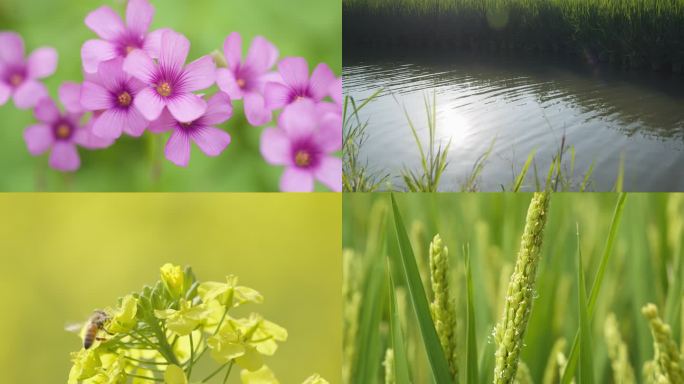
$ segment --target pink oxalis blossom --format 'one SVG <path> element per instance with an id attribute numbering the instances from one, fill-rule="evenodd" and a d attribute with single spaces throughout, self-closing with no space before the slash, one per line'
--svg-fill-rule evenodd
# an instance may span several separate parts
<path id="1" fill-rule="evenodd" d="M 85 42 L 81 49 L 83 67 L 86 73 L 96 73 L 100 63 L 116 58 L 124 58 L 131 52 L 139 49 L 143 50 L 153 57 L 158 57 L 161 35 L 168 29 L 161 29 L 148 34 L 147 32 L 154 16 L 154 7 L 146 0 L 129 0 L 126 11 L 126 24 L 114 10 L 107 6 L 103 6 L 88 14 L 85 19 L 85 25 L 98 35 L 101 39 L 92 39 Z"/>
<path id="2" fill-rule="evenodd" d="M 138 94 L 134 101 L 134 105 L 146 119 L 152 121 L 157 119 L 165 108 L 179 121 L 188 122 L 195 120 L 205 113 L 207 106 L 206 102 L 199 96 L 192 93 L 209 87 L 214 83 L 216 68 L 212 58 L 207 55 L 200 58 L 184 67 L 190 47 L 190 43 L 186 37 L 176 32 L 168 30 L 162 34 L 159 60 L 156 64 L 149 55 L 141 50 L 136 50 L 130 53 L 124 62 L 124 71 L 141 81 L 146 85 Z"/>
<path id="3" fill-rule="evenodd" d="M 149 124 L 134 104 L 137 95 L 146 85 L 125 73 L 122 68 L 123 59 L 118 58 L 100 63 L 97 73 L 91 76 L 83 83 L 80 100 L 81 105 L 87 110 L 98 111 L 93 124 L 93 133 L 99 137 L 115 139 L 119 138 L 123 132 L 135 137 L 140 137 Z"/>
<path id="4" fill-rule="evenodd" d="M 279 117 L 278 127 L 268 128 L 262 133 L 260 148 L 264 159 L 271 164 L 285 166 L 285 170 L 280 181 L 280 190 L 287 192 L 308 192 L 313 191 L 315 178 L 320 181 L 333 191 L 341 191 L 341 159 L 334 157 L 333 153 L 339 151 L 342 145 L 341 116 L 336 113 L 330 113 L 329 103 L 323 103 L 317 104 L 310 100 L 303 99 L 295 102 L 287 106 Z"/>
<path id="5" fill-rule="evenodd" d="M 209 99 L 205 113 L 191 122 L 182 122 L 172 116 L 168 111 L 164 111 L 158 120 L 154 121 L 150 127 L 150 131 L 159 133 L 171 130 L 172 132 L 165 149 L 165 157 L 178 166 L 187 166 L 189 162 L 192 141 L 208 156 L 218 156 L 230 144 L 230 134 L 214 126 L 229 120 L 233 111 L 230 98 L 226 93 L 218 92 Z"/>
<path id="6" fill-rule="evenodd" d="M 263 94 L 266 83 L 270 81 L 275 81 L 280 77 L 275 73 L 271 71 L 278 57 L 278 51 L 272 43 L 260 36 L 254 38 L 245 59 L 242 59 L 242 39 L 239 33 L 233 32 L 226 38 L 223 48 L 228 68 L 218 68 L 216 81 L 219 88 L 230 96 L 234 100 L 243 99 L 244 111 L 248 122 L 254 126 L 261 126 L 272 120 L 272 111 L 266 108 Z"/>
<path id="7" fill-rule="evenodd" d="M 25 56 L 25 49 L 23 39 L 16 32 L 0 32 L 0 105 L 4 105 L 12 95 L 16 107 L 23 109 L 32 108 L 43 98 L 48 96 L 46 87 L 38 80 L 52 75 L 56 71 L 58 56 L 56 50 L 49 47 L 39 48 L 32 52 L 26 60 Z"/>
<path id="8" fill-rule="evenodd" d="M 307 61 L 303 58 L 299 57 L 290 57 L 282 60 L 278 65 L 278 71 L 282 78 L 282 82 L 268 82 L 265 87 L 264 94 L 266 103 L 266 107 L 272 110 L 282 108 L 301 99 L 309 99 L 315 102 L 320 102 L 328 95 L 331 84 L 336 81 L 336 77 L 327 64 L 322 63 L 316 66 L 309 79 L 309 69 Z"/>
<path id="9" fill-rule="evenodd" d="M 50 150 L 49 165 L 56 170 L 65 171 L 76 171 L 80 166 L 80 159 L 77 149 L 77 145 L 91 149 L 104 148 L 112 144 L 111 140 L 102 139 L 93 135 L 91 131 L 91 123 L 82 124 L 83 111 L 79 102 L 81 85 L 74 83 L 64 83 L 59 90 L 59 99 L 65 107 L 66 112 L 61 112 L 54 101 L 49 98 L 42 99 L 34 109 L 34 114 L 39 123 L 28 127 L 24 133 L 24 138 L 30 153 L 35 156 Z"/>

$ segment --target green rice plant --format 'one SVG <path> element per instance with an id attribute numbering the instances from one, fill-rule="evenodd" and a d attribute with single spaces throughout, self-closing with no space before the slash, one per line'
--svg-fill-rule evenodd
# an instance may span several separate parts
<path id="1" fill-rule="evenodd" d="M 417 130 L 405 106 L 404 112 L 417 147 L 419 151 L 421 165 L 420 172 L 413 171 L 405 167 L 401 174 L 406 187 L 411 192 L 437 192 L 441 178 L 448 164 L 447 160 L 447 156 L 451 142 L 450 140 L 443 148 L 441 142 L 437 147 L 435 142 L 436 130 L 436 96 L 433 92 L 432 102 L 426 94 L 424 101 L 427 119 L 428 135 L 428 142 L 425 150 Z"/>
<path id="2" fill-rule="evenodd" d="M 345 383 L 367 382 L 450 383 L 618 383 L 649 382 L 678 383 L 683 370 L 682 327 L 684 212 L 683 194 L 569 194 L 545 192 L 534 194 L 385 194 L 350 194 L 343 198 L 343 246 L 361 256 L 364 265 L 377 265 L 376 274 L 357 273 L 362 288 L 380 281 L 378 295 L 362 295 L 361 320 L 356 345 L 357 356 L 350 363 L 355 371 L 362 367 L 367 376 L 353 378 Z M 429 303 L 444 302 L 434 296 L 434 291 L 446 293 L 455 306 L 455 322 L 439 321 Z M 433 281 L 421 277 L 418 257 L 427 258 L 432 248 L 433 268 L 447 259 L 448 272 L 433 274 Z M 430 247 L 429 236 L 408 235 L 406 222 L 426 233 L 441 235 Z M 442 343 L 443 325 L 452 323 L 453 341 Z M 455 355 L 459 373 L 454 378 L 448 360 Z M 446 248 L 463 247 L 464 252 L 443 252 Z M 448 286 L 433 283 L 442 280 L 445 275 Z M 408 306 L 400 304 L 405 296 Z"/>
<path id="3" fill-rule="evenodd" d="M 361 161 L 359 157 L 361 148 L 367 139 L 366 130 L 368 122 L 362 122 L 359 116 L 359 112 L 369 103 L 380 94 L 381 88 L 373 94 L 359 105 L 357 105 L 354 99 L 348 96 L 345 99 L 343 107 L 343 170 L 342 179 L 344 192 L 372 192 L 378 190 L 382 185 L 388 181 L 390 175 L 375 171 L 369 170 L 368 164 Z"/>

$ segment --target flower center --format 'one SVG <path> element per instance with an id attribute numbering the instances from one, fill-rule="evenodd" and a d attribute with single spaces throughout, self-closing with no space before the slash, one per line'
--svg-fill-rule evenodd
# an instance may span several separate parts
<path id="1" fill-rule="evenodd" d="M 244 79 L 240 78 L 237 79 L 237 84 L 240 88 L 244 88 L 246 84 L 246 81 Z"/>
<path id="2" fill-rule="evenodd" d="M 127 55 L 132 52 L 132 51 L 136 49 L 136 47 L 134 46 L 128 45 L 125 47 L 125 51 L 126 55 Z"/>
<path id="3" fill-rule="evenodd" d="M 9 81 L 12 86 L 16 87 L 22 84 L 22 83 L 24 79 L 22 75 L 18 74 L 14 74 L 10 77 Z"/>
<path id="4" fill-rule="evenodd" d="M 172 89 L 169 83 L 167 82 L 163 82 L 156 87 L 157 93 L 164 97 L 168 97 L 171 93 Z"/>
<path id="5" fill-rule="evenodd" d="M 67 139 L 70 137 L 71 133 L 71 128 L 68 124 L 64 123 L 60 123 L 57 127 L 55 132 L 58 139 L 63 139 L 61 140 Z"/>
<path id="6" fill-rule="evenodd" d="M 117 99 L 120 106 L 125 107 L 129 106 L 130 105 L 132 101 L 132 97 L 131 96 L 128 92 L 125 91 L 120 94 L 119 95 Z"/>
<path id="7" fill-rule="evenodd" d="M 295 164 L 299 167 L 308 167 L 311 163 L 311 154 L 308 152 L 304 150 L 298 150 L 295 155 Z"/>

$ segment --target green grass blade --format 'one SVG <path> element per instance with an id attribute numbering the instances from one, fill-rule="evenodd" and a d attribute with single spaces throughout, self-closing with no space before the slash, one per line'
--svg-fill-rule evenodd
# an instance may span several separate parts
<path id="1" fill-rule="evenodd" d="M 605 273 L 606 268 L 612 252 L 617 232 L 622 215 L 626 198 L 626 194 L 623 193 L 619 195 L 613 216 L 608 237 L 600 263 L 598 271 L 591 289 L 588 305 L 588 315 L 590 319 L 593 318 L 594 308 Z M 564 373 L 562 383 L 565 384 L 570 384 L 576 368 L 578 357 L 578 353 L 579 331 L 574 338 L 568 360 L 567 367 Z"/>
<path id="2" fill-rule="evenodd" d="M 425 347 L 432 372 L 437 383 L 452 383 L 449 367 L 432 320 L 428 302 L 408 236 L 393 194 L 391 194 L 391 200 L 399 254 L 390 253 L 391 262 L 398 266 L 396 270 L 400 272 L 409 292 L 409 298 L 418 321 L 420 331 Z"/>
<path id="3" fill-rule="evenodd" d="M 580 192 L 584 192 L 586 189 L 590 181 L 590 178 L 593 172 L 593 169 L 595 165 L 595 161 L 592 161 L 589 168 L 586 173 L 580 186 Z"/>
<path id="4" fill-rule="evenodd" d="M 467 248 L 465 250 L 466 277 L 467 303 L 467 315 L 466 332 L 467 336 L 466 343 L 466 370 L 465 374 L 466 380 L 466 384 L 478 384 L 478 363 L 477 344 L 476 329 L 475 314 L 472 284 L 472 277 L 469 252 Z"/>
<path id="5" fill-rule="evenodd" d="M 394 364 L 396 383 L 410 383 L 412 382 L 409 370 L 409 363 L 400 319 L 401 317 L 397 306 L 396 295 L 396 291 L 393 278 L 390 273 L 389 265 L 388 264 L 387 272 L 389 276 L 389 292 L 388 292 L 390 300 L 390 323 L 391 341 L 394 354 Z"/>
<path id="6" fill-rule="evenodd" d="M 593 369 L 593 362 L 591 336 L 591 328 L 589 316 L 584 273 L 582 264 L 582 260 L 580 244 L 579 228 L 577 232 L 578 260 L 578 287 L 579 317 L 580 321 L 579 332 L 580 339 L 579 356 L 579 382 L 585 384 L 594 384 Z"/>
<path id="7" fill-rule="evenodd" d="M 382 358 L 381 342 L 380 335 L 380 325 L 382 317 L 384 298 L 383 290 L 385 274 L 381 264 L 377 262 L 373 262 L 370 266 L 367 276 L 367 281 L 364 288 L 363 294 L 364 300 L 362 304 L 359 326 L 359 333 L 358 340 L 359 350 L 365 353 L 358 353 L 354 366 L 354 378 L 353 382 L 364 383 L 377 383 L 377 364 L 379 364 Z"/>
<path id="8" fill-rule="evenodd" d="M 527 173 L 534 159 L 537 150 L 533 150 L 528 156 L 528 157 L 521 171 L 521 172 L 516 179 L 513 188 L 513 192 L 519 192 L 520 188 L 521 188 L 524 181 Z"/>
<path id="9" fill-rule="evenodd" d="M 616 182 L 615 187 L 615 192 L 620 192 L 620 194 L 623 190 L 624 178 L 624 153 L 622 153 L 620 159 L 619 168 Z"/>

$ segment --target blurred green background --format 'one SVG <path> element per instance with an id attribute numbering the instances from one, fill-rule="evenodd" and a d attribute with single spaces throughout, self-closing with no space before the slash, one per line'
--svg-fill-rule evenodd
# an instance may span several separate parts
<path id="1" fill-rule="evenodd" d="M 341 362 L 341 311 L 340 290 L 341 198 L 338 194 L 0 194 L 0 211 L 5 219 L 0 222 L 0 322 L 0 370 L 3 383 L 65 383 L 71 365 L 69 353 L 80 348 L 81 342 L 77 335 L 64 331 L 66 323 L 85 321 L 93 310 L 115 304 L 117 298 L 159 280 L 159 266 L 166 262 L 192 266 L 199 280 L 223 281 L 227 274 L 237 275 L 241 284 L 258 290 L 265 296 L 264 303 L 243 308 L 258 313 L 288 329 L 289 337 L 267 361 L 282 383 L 300 383 L 312 373 L 318 372 L 334 384 L 340 382 Z M 237 370 L 229 382 L 239 383 Z M 209 373 L 200 364 L 201 378 Z"/>
<path id="2" fill-rule="evenodd" d="M 433 236 L 439 233 L 449 249 L 451 294 L 455 299 L 458 317 L 457 325 L 459 366 L 464 373 L 466 295 L 464 258 L 462 247 L 468 243 L 472 265 L 474 302 L 480 370 L 480 383 L 492 382 L 494 363 L 494 345 L 491 334 L 504 306 L 505 293 L 519 247 L 531 194 L 478 193 L 474 194 L 441 193 L 437 194 L 395 194 L 429 296 L 428 248 Z M 614 249 L 596 304 L 592 334 L 595 377 L 599 383 L 614 383 L 604 335 L 604 322 L 610 311 L 616 314 L 622 336 L 628 348 L 629 359 L 640 383 L 643 363 L 653 358 L 653 343 L 647 322 L 640 310 L 648 302 L 656 303 L 664 320 L 670 323 L 675 341 L 682 343 L 682 308 L 684 269 L 684 194 L 628 194 Z M 529 367 L 535 383 L 541 383 L 547 362 L 556 357 L 550 353 L 554 342 L 563 337 L 569 342 L 564 351 L 567 357 L 570 344 L 579 326 L 577 284 L 577 224 L 581 235 L 581 248 L 588 291 L 593 283 L 607 238 L 618 195 L 607 193 L 578 194 L 554 193 L 551 198 L 537 278 L 536 295 L 524 341 L 522 359 Z M 387 254 L 398 252 L 397 243 L 388 194 L 343 194 L 343 247 L 354 251 L 356 267 L 348 267 L 355 273 L 344 276 L 347 286 L 364 285 L 367 271 L 377 262 L 384 268 L 387 262 L 379 239 L 387 238 Z M 406 328 L 414 381 L 424 383 L 432 382 L 415 319 L 409 306 Z M 383 356 L 364 355 L 365 349 L 357 357 L 378 366 L 377 382 L 383 382 L 381 362 L 387 345 L 387 304 L 374 306 L 383 319 L 379 325 Z M 355 345 L 356 339 L 352 337 L 345 340 L 345 348 Z M 382 216 L 386 214 L 387 226 L 378 226 Z M 355 318 L 345 318 L 346 324 L 354 324 Z M 346 359 L 345 365 L 353 364 L 354 359 Z"/>
<path id="3" fill-rule="evenodd" d="M 241 100 L 234 103 L 236 113 L 230 121 L 222 125 L 232 135 L 232 142 L 220 157 L 210 158 L 193 147 L 189 168 L 180 168 L 167 161 L 158 150 L 163 144 L 148 132 L 140 139 L 123 137 L 108 149 L 93 151 L 80 149 L 82 168 L 74 174 L 65 176 L 48 168 L 46 156 L 34 158 L 27 151 L 22 136 L 23 129 L 34 122 L 32 112 L 17 110 L 11 101 L 0 108 L 0 190 L 7 191 L 57 190 L 64 191 L 276 191 L 282 168 L 268 165 L 261 157 L 259 150 L 259 137 L 263 128 L 250 127 L 244 118 Z M 253 37 L 262 34 L 279 48 L 280 56 L 304 56 L 312 67 L 319 62 L 328 63 L 336 74 L 341 75 L 341 0 L 201 0 L 150 0 L 157 10 L 150 30 L 168 26 L 186 35 L 191 41 L 190 61 L 222 47 L 224 39 L 233 31 L 241 32 L 245 52 Z M 123 14 L 126 5 L 120 0 L 0 0 L 0 30 L 15 30 L 23 36 L 28 52 L 40 46 L 50 45 L 59 51 L 59 64 L 56 74 L 46 81 L 52 97 L 56 97 L 59 84 L 64 81 L 82 81 L 80 50 L 82 43 L 97 36 L 83 24 L 86 14 L 102 5 L 108 5 Z M 154 167 L 161 157 L 161 176 L 157 179 L 152 177 Z"/>

